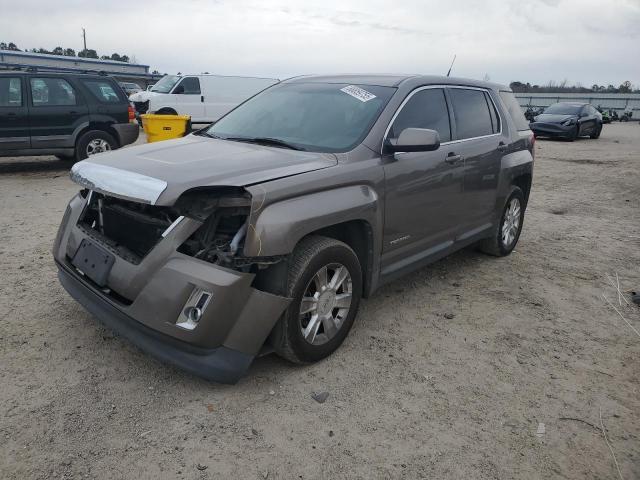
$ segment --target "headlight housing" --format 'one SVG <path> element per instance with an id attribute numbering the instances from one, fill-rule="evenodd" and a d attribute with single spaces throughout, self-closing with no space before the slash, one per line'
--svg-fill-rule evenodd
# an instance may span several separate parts
<path id="1" fill-rule="evenodd" d="M 569 118 L 571 119 L 568 119 L 563 122 L 562 123 L 563 126 L 570 126 L 575 124 L 576 122 L 577 121 L 573 118 Z"/>

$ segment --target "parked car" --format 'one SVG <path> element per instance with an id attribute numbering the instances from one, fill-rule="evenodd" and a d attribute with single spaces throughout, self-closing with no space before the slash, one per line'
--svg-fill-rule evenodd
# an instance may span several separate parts
<path id="1" fill-rule="evenodd" d="M 234 383 L 247 369 L 256 355 L 274 350 L 283 357 L 297 363 L 315 362 L 329 355 L 343 342 L 355 319 L 361 298 L 371 296 L 380 286 L 473 243 L 492 256 L 510 255 L 521 233 L 532 180 L 534 137 L 510 89 L 486 82 L 429 76 L 301 76 L 275 85 L 237 107 L 213 125 L 181 139 L 134 147 L 80 162 L 73 167 L 70 177 L 83 188 L 69 203 L 53 248 L 62 286 L 97 318 L 153 355 L 211 380 Z"/>
<path id="2" fill-rule="evenodd" d="M 134 113 L 124 93 L 112 78 L 101 75 L 62 74 L 12 71 L 0 73 L 0 156 L 55 155 L 62 159 L 82 160 L 94 154 L 115 149 L 134 142 L 138 138 L 139 128 L 134 122 Z"/>
<path id="3" fill-rule="evenodd" d="M 125 93 L 127 97 L 128 97 L 133 94 L 143 91 L 141 87 L 137 84 L 132 82 L 119 82 L 119 84 Z"/>
<path id="4" fill-rule="evenodd" d="M 167 75 L 160 79 L 149 92 L 141 92 L 130 97 L 138 114 L 150 113 L 190 115 L 193 123 L 210 123 L 215 121 L 239 104 L 280 80 L 269 78 L 239 77 L 202 74 L 204 75 Z"/>
<path id="5" fill-rule="evenodd" d="M 576 103 L 562 102 L 553 104 L 546 108 L 543 113 L 535 117 L 533 122 L 530 123 L 530 127 L 536 136 L 555 137 L 562 137 L 573 141 L 579 137 L 588 135 L 593 139 L 598 139 L 602 130 L 603 120 L 602 115 L 592 105 L 583 103 Z"/>

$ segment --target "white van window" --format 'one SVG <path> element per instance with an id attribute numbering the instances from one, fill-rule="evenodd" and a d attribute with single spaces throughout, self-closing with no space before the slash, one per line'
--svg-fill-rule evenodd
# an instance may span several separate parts
<path id="1" fill-rule="evenodd" d="M 186 77 L 179 84 L 174 91 L 174 93 L 179 94 L 197 94 L 197 95 L 201 94 L 200 83 L 198 77 Z"/>
<path id="2" fill-rule="evenodd" d="M 180 80 L 181 76 L 171 75 L 166 75 L 157 82 L 153 87 L 151 91 L 159 93 L 167 93 L 172 90 L 176 83 Z"/>

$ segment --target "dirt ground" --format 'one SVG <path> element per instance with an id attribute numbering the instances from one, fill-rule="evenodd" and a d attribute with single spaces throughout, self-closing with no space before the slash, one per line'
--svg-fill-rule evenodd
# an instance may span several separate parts
<path id="1" fill-rule="evenodd" d="M 619 276 L 622 290 L 640 289 L 640 125 L 633 123 L 606 125 L 600 140 L 582 139 L 573 143 L 539 140 L 532 195 L 520 244 L 511 256 L 497 260 L 468 249 L 383 288 L 363 303 L 354 328 L 343 346 L 329 359 L 308 367 L 293 366 L 273 356 L 259 358 L 239 385 L 223 386 L 206 382 L 151 359 L 98 324 L 59 285 L 49 249 L 67 202 L 78 188 L 67 178 L 69 165 L 49 157 L 0 160 L 0 477 L 4 479 L 58 478 L 319 479 L 330 478 L 403 479 L 618 479 L 618 471 L 602 432 L 600 415 L 624 480 L 640 479 L 640 338 L 601 297 L 604 292 L 630 323 L 640 331 L 640 307 L 622 305 L 605 275 Z M 312 392 L 326 392 L 329 398 L 322 405 L 311 398 Z"/>

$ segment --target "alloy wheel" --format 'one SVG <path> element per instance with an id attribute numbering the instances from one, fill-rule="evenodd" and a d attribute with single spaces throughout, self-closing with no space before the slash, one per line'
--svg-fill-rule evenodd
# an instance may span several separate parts
<path id="1" fill-rule="evenodd" d="M 305 341 L 313 345 L 321 345 L 326 343 L 338 333 L 349 313 L 352 303 L 353 287 L 351 275 L 344 265 L 337 263 L 332 263 L 319 269 L 311 279 L 306 287 L 300 304 L 299 313 L 300 328 Z"/>
<path id="2" fill-rule="evenodd" d="M 501 237 L 502 243 L 505 248 L 510 248 L 517 236 L 520 227 L 521 215 L 521 206 L 519 198 L 512 198 L 505 212 L 501 232 Z"/>
<path id="3" fill-rule="evenodd" d="M 87 157 L 98 153 L 106 152 L 111 150 L 111 146 L 105 139 L 97 138 L 90 141 L 87 145 L 86 151 Z"/>

